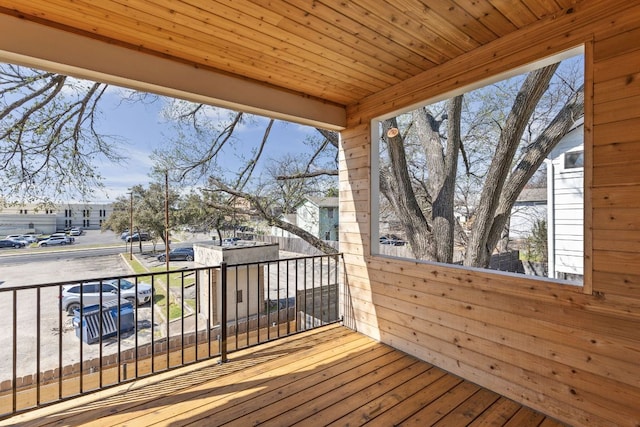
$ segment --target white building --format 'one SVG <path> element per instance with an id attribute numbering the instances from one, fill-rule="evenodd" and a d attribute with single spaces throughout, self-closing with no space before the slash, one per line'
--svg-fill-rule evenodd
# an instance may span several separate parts
<path id="1" fill-rule="evenodd" d="M 584 270 L 584 146 L 583 138 L 584 128 L 583 120 L 579 119 L 575 126 L 557 145 L 548 156 L 547 162 L 547 192 L 548 214 L 547 222 L 549 265 L 548 264 L 549 277 L 570 280 L 582 281 Z"/>
<path id="2" fill-rule="evenodd" d="M 338 197 L 309 197 L 298 207 L 295 213 L 281 216 L 283 221 L 297 226 L 318 238 L 327 241 L 338 241 L 338 231 L 339 227 L 338 210 Z M 271 231 L 272 236 L 297 238 L 299 237 L 286 231 L 274 226 Z"/>
<path id="3" fill-rule="evenodd" d="M 309 197 L 304 202 L 296 211 L 296 219 L 297 225 L 320 239 L 330 241 L 338 241 L 339 222 L 338 215 L 338 197 L 333 197 L 321 198 Z"/>
<path id="4" fill-rule="evenodd" d="M 74 226 L 78 226 L 87 229 L 99 229 L 113 211 L 112 204 L 69 203 L 49 206 L 42 206 L 35 204 L 25 204 L 5 207 L 0 210 L 0 235 L 28 233 L 37 233 L 48 234 Z"/>
<path id="5" fill-rule="evenodd" d="M 531 236 L 532 229 L 537 220 L 547 220 L 547 188 L 525 188 L 518 197 L 512 209 L 511 213 L 509 229 L 509 235 L 510 239 L 525 239 Z"/>

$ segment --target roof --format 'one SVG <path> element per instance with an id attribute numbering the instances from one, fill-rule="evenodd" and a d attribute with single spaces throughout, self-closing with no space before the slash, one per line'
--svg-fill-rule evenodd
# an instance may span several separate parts
<path id="1" fill-rule="evenodd" d="M 353 106 L 373 95 L 413 78 L 542 20 L 553 20 L 580 7 L 583 2 L 574 0 L 530 0 L 461 2 L 452 0 L 400 0 L 374 1 L 370 0 L 294 2 L 283 0 L 213 0 L 197 2 L 186 0 L 102 0 L 98 2 L 83 0 L 0 0 L 0 60 L 17 63 L 166 94 L 336 129 L 345 127 L 346 106 Z"/>
<path id="2" fill-rule="evenodd" d="M 319 207 L 329 207 L 327 208 L 333 207 L 337 208 L 339 205 L 339 198 L 337 197 L 328 197 L 324 198 L 318 197 L 308 197 L 307 200 L 313 204 Z"/>
<path id="3" fill-rule="evenodd" d="M 526 202 L 543 201 L 547 201 L 547 187 L 541 188 L 527 188 L 523 189 L 518 197 L 516 202 Z"/>

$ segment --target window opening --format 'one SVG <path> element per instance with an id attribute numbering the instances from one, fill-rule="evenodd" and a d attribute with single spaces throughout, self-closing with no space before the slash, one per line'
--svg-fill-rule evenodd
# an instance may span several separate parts
<path id="1" fill-rule="evenodd" d="M 379 188 L 379 196 L 372 207 L 374 217 L 372 252 L 376 254 L 520 273 L 563 280 L 572 284 L 582 285 L 584 252 L 583 221 L 584 163 L 583 123 L 584 107 L 584 58 L 581 47 L 552 61 L 546 60 L 538 66 L 527 67 L 528 71 L 445 99 L 441 99 L 415 109 L 375 120 L 372 127 L 374 144 L 372 185 Z M 565 169 L 577 171 L 571 180 L 559 176 L 558 172 Z"/>

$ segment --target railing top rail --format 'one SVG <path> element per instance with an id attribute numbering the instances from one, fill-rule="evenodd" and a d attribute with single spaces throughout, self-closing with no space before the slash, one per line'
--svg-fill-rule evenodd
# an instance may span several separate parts
<path id="1" fill-rule="evenodd" d="M 260 265 L 265 264 L 282 262 L 300 260 L 316 259 L 323 258 L 342 258 L 344 254 L 340 253 L 334 254 L 312 255 L 306 256 L 292 257 L 282 258 L 271 260 L 257 261 L 244 263 L 226 264 L 227 267 L 241 267 L 249 265 Z"/>
<path id="2" fill-rule="evenodd" d="M 91 282 L 104 282 L 113 280 L 124 279 L 133 280 L 150 276 L 156 276 L 177 273 L 194 273 L 200 271 L 215 269 L 219 269 L 221 265 L 208 266 L 174 269 L 174 270 L 127 274 L 112 276 L 104 276 L 63 281 L 48 283 L 17 286 L 0 287 L 0 293 L 16 291 L 22 290 L 54 287 Z M 315 255 L 285 258 L 270 260 L 231 264 L 227 264 L 227 268 L 232 267 L 241 267 L 253 265 L 261 265 L 280 262 L 300 260 L 328 258 L 343 258 L 343 253 L 330 254 Z"/>
<path id="3" fill-rule="evenodd" d="M 195 272 L 205 270 L 217 269 L 221 267 L 217 265 L 215 266 L 209 266 L 188 268 L 184 268 L 166 271 L 153 271 L 142 273 L 134 273 L 111 276 L 104 276 L 79 279 L 74 279 L 57 282 L 18 286 L 4 287 L 0 287 L 0 293 L 3 292 L 21 290 L 43 288 L 93 282 L 103 282 L 120 279 L 127 279 L 131 281 L 140 278 L 185 272 Z"/>

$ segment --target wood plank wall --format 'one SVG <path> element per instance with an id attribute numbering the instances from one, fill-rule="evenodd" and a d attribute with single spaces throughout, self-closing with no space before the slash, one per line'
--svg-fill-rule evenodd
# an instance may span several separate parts
<path id="1" fill-rule="evenodd" d="M 585 1 L 575 6 L 570 14 L 554 17 L 477 51 L 350 107 L 347 128 L 342 134 L 340 165 L 341 250 L 345 253 L 346 275 L 358 330 L 364 333 L 540 411 L 576 426 L 640 426 L 640 4 L 624 1 Z M 378 191 L 370 188 L 370 119 L 446 92 L 579 44 L 586 44 L 588 99 L 585 108 L 588 198 L 585 202 L 587 285 L 584 289 L 550 282 L 439 265 L 391 259 L 370 254 L 370 200 Z"/>

